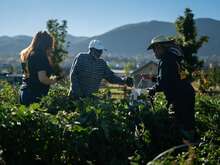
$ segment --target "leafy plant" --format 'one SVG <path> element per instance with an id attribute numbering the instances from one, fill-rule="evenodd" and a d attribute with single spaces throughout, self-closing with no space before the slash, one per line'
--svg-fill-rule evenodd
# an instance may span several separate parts
<path id="1" fill-rule="evenodd" d="M 69 43 L 66 43 L 66 38 L 65 40 L 67 33 L 67 21 L 65 20 L 63 20 L 61 24 L 59 23 L 57 19 L 48 20 L 47 24 L 47 28 L 49 32 L 53 37 L 55 41 L 54 46 L 53 54 L 52 59 L 54 65 L 54 69 L 56 74 L 59 75 L 61 71 L 60 65 L 61 61 L 62 63 L 66 57 L 67 57 L 68 53 L 66 49 L 67 48 Z"/>
<path id="2" fill-rule="evenodd" d="M 179 43 L 180 44 L 183 50 L 184 56 L 184 65 L 183 65 L 185 70 L 186 78 L 187 79 L 191 81 L 193 80 L 193 75 L 192 77 L 193 72 L 194 72 L 201 69 L 203 65 L 203 61 L 198 59 L 198 57 L 196 55 L 200 47 L 202 47 L 203 44 L 208 42 L 208 36 L 201 36 L 198 40 L 197 34 L 197 30 L 195 25 L 194 16 L 191 9 L 187 8 L 186 8 L 183 16 L 178 17 L 175 23 L 176 24 L 176 28 L 177 34 L 175 38 L 178 44 Z"/>
<path id="3" fill-rule="evenodd" d="M 150 161 L 159 154 L 172 147 L 177 145 L 182 144 L 182 138 L 177 129 L 173 126 L 173 122 L 172 118 L 165 107 L 165 100 L 163 95 L 157 95 L 154 101 L 154 109 L 148 101 L 131 102 L 128 100 L 114 100 L 107 98 L 98 99 L 96 98 L 77 100 L 77 101 L 67 96 L 68 84 L 62 85 L 58 84 L 52 87 L 47 97 L 43 98 L 39 104 L 33 104 L 29 107 L 21 106 L 12 98 L 17 98 L 17 94 L 14 89 L 6 82 L 1 85 L 1 91 L 0 95 L 3 99 L 0 100 L 0 148 L 3 151 L 1 155 L 2 159 L 8 164 L 93 164 L 103 164 L 107 165 L 118 164 L 145 164 Z M 210 164 L 218 164 L 219 146 L 220 110 L 220 105 L 219 96 L 196 95 L 196 127 L 198 136 L 201 140 L 201 145 L 187 150 L 183 153 L 177 152 L 166 156 L 162 159 L 152 163 L 162 164 L 180 163 L 185 164 L 190 158 L 192 162 L 199 164 L 210 162 Z M 146 97 L 141 99 L 147 99 Z"/>

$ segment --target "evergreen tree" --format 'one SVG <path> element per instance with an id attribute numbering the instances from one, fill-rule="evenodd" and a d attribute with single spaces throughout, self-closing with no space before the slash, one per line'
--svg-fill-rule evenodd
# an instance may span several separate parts
<path id="1" fill-rule="evenodd" d="M 184 62 L 183 67 L 184 67 L 187 80 L 192 81 L 193 79 L 193 72 L 197 71 L 201 69 L 203 65 L 203 61 L 198 59 L 198 56 L 196 55 L 199 49 L 204 43 L 208 42 L 208 37 L 206 36 L 197 37 L 197 30 L 195 24 L 194 18 L 194 14 L 192 12 L 189 8 L 186 8 L 183 16 L 178 17 L 175 23 L 176 27 L 177 34 L 175 38 L 178 44 L 182 47 L 184 55 Z"/>
<path id="2" fill-rule="evenodd" d="M 130 62 L 127 62 L 124 66 L 125 75 L 128 76 L 130 75 L 130 71 L 134 68 L 134 64 Z"/>
<path id="3" fill-rule="evenodd" d="M 65 38 L 67 34 L 67 21 L 65 20 L 63 20 L 61 24 L 59 23 L 57 19 L 53 19 L 55 20 L 48 20 L 47 24 L 47 28 L 50 34 L 54 37 L 55 41 L 53 53 L 52 59 L 54 66 L 55 74 L 59 75 L 59 74 L 61 71 L 60 67 L 60 63 L 63 62 L 66 57 L 67 57 L 68 53 L 66 49 L 67 48 L 69 43 L 66 44 L 66 42 Z"/>

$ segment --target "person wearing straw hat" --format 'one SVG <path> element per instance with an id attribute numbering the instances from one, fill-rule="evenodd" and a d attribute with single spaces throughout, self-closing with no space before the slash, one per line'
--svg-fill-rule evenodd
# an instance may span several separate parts
<path id="1" fill-rule="evenodd" d="M 158 70 L 157 82 L 153 87 L 149 88 L 149 95 L 153 96 L 157 92 L 164 92 L 168 103 L 168 109 L 171 104 L 175 113 L 175 120 L 178 127 L 183 135 L 188 135 L 192 135 L 194 132 L 195 116 L 194 118 L 195 110 L 194 112 L 195 98 L 195 93 L 193 87 L 186 80 L 182 80 L 180 76 L 180 62 L 183 58 L 183 53 L 180 47 L 172 40 L 165 36 L 157 36 L 152 39 L 150 45 L 148 46 L 148 50 L 153 49 L 156 58 L 160 60 Z"/>

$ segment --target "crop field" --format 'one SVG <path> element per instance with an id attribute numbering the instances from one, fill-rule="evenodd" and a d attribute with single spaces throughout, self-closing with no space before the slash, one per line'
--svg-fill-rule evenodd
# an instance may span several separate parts
<path id="1" fill-rule="evenodd" d="M 0 164 L 80 164 L 125 165 L 130 164 L 134 165 L 145 164 L 220 164 L 220 96 L 196 95 L 196 141 L 192 144 L 183 140 L 178 131 L 173 124 L 173 117 L 165 107 L 166 103 L 163 94 L 158 94 L 154 99 L 154 107 L 147 101 L 147 97 L 140 101 L 133 101 L 126 99 L 113 99 L 105 97 L 105 92 L 101 92 L 98 98 L 75 101 L 67 96 L 68 88 L 62 85 L 56 85 L 50 90 L 49 95 L 42 99 L 40 103 L 33 104 L 29 107 L 21 106 L 18 101 L 18 89 L 5 82 L 1 82 L 0 89 Z M 168 151 L 168 149 L 179 145 L 184 145 L 184 147 L 174 148 Z M 162 156 L 157 156 L 166 151 Z"/>

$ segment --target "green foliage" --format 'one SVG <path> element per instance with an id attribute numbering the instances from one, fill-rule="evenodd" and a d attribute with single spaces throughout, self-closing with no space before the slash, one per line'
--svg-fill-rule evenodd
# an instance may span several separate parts
<path id="1" fill-rule="evenodd" d="M 220 84 L 220 69 L 219 67 L 215 67 L 213 68 L 209 68 L 206 70 L 202 70 L 198 72 L 196 73 L 198 74 L 193 74 L 198 77 L 198 81 L 194 83 L 199 87 L 197 87 L 199 91 L 199 92 L 204 93 L 213 93 L 215 91 L 217 93 L 219 92 L 218 88 Z"/>
<path id="2" fill-rule="evenodd" d="M 188 80 L 192 80 L 193 76 L 192 75 L 193 72 L 200 69 L 203 65 L 203 61 L 198 59 L 198 58 L 196 55 L 199 49 L 204 43 L 208 42 L 208 37 L 206 36 L 201 36 L 199 39 L 197 35 L 197 30 L 195 24 L 194 18 L 194 14 L 192 12 L 189 8 L 186 8 L 183 16 L 178 17 L 175 23 L 176 25 L 177 36 L 175 38 L 177 42 L 178 43 L 182 46 L 184 54 L 184 63 L 185 73 L 187 74 L 187 78 Z"/>
<path id="3" fill-rule="evenodd" d="M 66 57 L 67 57 L 68 53 L 66 49 L 67 46 L 68 48 L 68 42 L 66 47 L 66 42 L 65 38 L 67 34 L 67 21 L 65 20 L 63 20 L 61 24 L 57 21 L 59 20 L 53 19 L 55 20 L 48 20 L 47 24 L 47 28 L 50 34 L 54 37 L 55 41 L 53 53 L 52 60 L 54 64 L 54 66 L 55 72 L 58 76 L 61 71 L 60 67 L 60 63 L 63 62 Z"/>
<path id="4" fill-rule="evenodd" d="M 107 165 L 120 164 L 145 164 L 157 155 L 167 149 L 171 147 L 182 143 L 182 138 L 177 130 L 173 125 L 173 121 L 165 107 L 165 100 L 163 95 L 157 95 L 154 101 L 154 110 L 147 99 L 145 102 L 140 101 L 131 103 L 127 100 L 98 99 L 94 98 L 75 101 L 70 97 L 67 96 L 68 92 L 67 88 L 63 85 L 56 84 L 50 91 L 48 96 L 42 99 L 39 104 L 33 104 L 29 107 L 21 106 L 16 102 L 17 94 L 12 86 L 6 84 L 1 84 L 1 88 L 0 113 L 0 130 L 1 134 L 0 139 L 0 157 L 8 164 L 103 164 Z M 183 153 L 177 153 L 169 155 L 156 162 L 159 164 L 169 164 L 172 162 L 184 162 L 191 158 L 198 164 L 208 162 L 212 164 L 218 164 L 219 147 L 220 113 L 220 105 L 219 96 L 197 96 L 196 107 L 196 119 L 198 135 L 203 143 L 201 145 Z M 196 155 L 195 157 L 189 155 Z"/>
<path id="5" fill-rule="evenodd" d="M 126 63 L 124 67 L 125 75 L 128 76 L 130 75 L 130 70 L 131 72 L 134 67 L 134 64 L 130 62 L 127 63 L 127 65 Z"/>
<path id="6" fill-rule="evenodd" d="M 210 83 L 210 86 L 215 86 L 220 85 L 220 67 L 216 67 L 209 69 L 207 72 L 207 78 Z"/>
<path id="7" fill-rule="evenodd" d="M 19 102 L 18 89 L 7 82 L 5 81 L 1 81 L 0 79 L 0 103 L 3 104 L 15 104 Z"/>
<path id="8" fill-rule="evenodd" d="M 166 164 L 178 164 L 182 165 L 189 164 L 208 164 L 212 165 L 219 164 L 220 162 L 219 156 L 220 154 L 220 147 L 219 149 L 220 141 L 220 101 L 219 96 L 216 96 L 212 97 L 203 95 L 201 96 L 197 96 L 196 103 L 196 116 L 197 132 L 200 136 L 201 137 L 200 142 L 195 146 L 189 146 L 188 150 L 184 150 L 180 152 L 174 152 L 175 150 L 173 152 L 166 155 L 160 159 L 151 162 L 151 165 Z"/>

